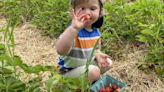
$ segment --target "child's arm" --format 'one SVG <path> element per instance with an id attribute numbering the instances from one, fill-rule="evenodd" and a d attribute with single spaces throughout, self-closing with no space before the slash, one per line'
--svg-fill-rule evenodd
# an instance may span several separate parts
<path id="1" fill-rule="evenodd" d="M 76 35 L 77 35 L 79 29 L 72 27 L 74 26 L 69 26 L 69 27 L 65 29 L 64 33 L 63 33 L 61 38 L 57 41 L 56 45 L 56 49 L 57 51 L 60 55 L 64 55 L 68 54 L 68 53 L 70 50 L 72 46 L 72 44 Z"/>
<path id="2" fill-rule="evenodd" d="M 73 9 L 71 13 L 72 13 L 72 21 L 71 25 L 67 28 L 65 29 L 64 33 L 63 33 L 61 38 L 57 41 L 56 45 L 56 49 L 59 54 L 62 55 L 67 55 L 69 52 L 72 46 L 72 44 L 74 40 L 74 39 L 77 35 L 80 30 L 80 29 L 84 28 L 85 24 L 88 20 L 86 20 L 85 21 L 84 16 L 86 16 L 86 14 L 80 14 L 81 8 L 80 9 L 76 11 L 76 15 L 75 12 Z"/>

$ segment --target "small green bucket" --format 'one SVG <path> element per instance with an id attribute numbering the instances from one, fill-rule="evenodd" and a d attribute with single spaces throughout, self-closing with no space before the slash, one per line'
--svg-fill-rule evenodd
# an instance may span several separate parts
<path id="1" fill-rule="evenodd" d="M 105 86 L 111 85 L 111 86 L 115 84 L 116 85 L 120 88 L 120 92 L 124 92 L 125 91 L 125 87 L 128 86 L 126 84 L 120 81 L 119 81 L 108 75 L 106 75 L 102 77 L 91 86 L 91 92 L 99 92 L 100 88 L 102 88 L 107 87 Z M 109 84 L 109 83 L 110 83 L 111 84 Z"/>

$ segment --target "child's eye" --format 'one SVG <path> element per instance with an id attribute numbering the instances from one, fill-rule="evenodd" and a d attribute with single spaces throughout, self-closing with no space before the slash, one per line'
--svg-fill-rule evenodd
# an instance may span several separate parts
<path id="1" fill-rule="evenodd" d="M 91 10 L 97 10 L 95 8 L 91 8 Z"/>
<path id="2" fill-rule="evenodd" d="M 86 8 L 82 7 L 81 10 L 84 10 Z"/>
<path id="3" fill-rule="evenodd" d="M 92 10 L 96 10 L 98 8 L 93 7 L 89 8 Z"/>

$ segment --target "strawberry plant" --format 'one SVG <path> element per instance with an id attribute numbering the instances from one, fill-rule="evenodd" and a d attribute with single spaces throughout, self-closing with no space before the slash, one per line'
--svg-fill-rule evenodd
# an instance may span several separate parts
<path id="1" fill-rule="evenodd" d="M 0 43 L 0 79 L 0 91 L 3 92 L 40 92 L 41 80 L 37 80 L 39 79 L 39 73 L 42 71 L 50 71 L 54 72 L 53 66 L 40 66 L 42 65 L 34 66 L 30 66 L 24 63 L 23 62 L 20 57 L 15 55 L 14 50 L 15 45 L 14 41 L 14 37 L 13 33 L 14 29 L 19 23 L 19 19 L 21 14 L 18 13 L 18 14 L 12 17 L 11 15 L 7 16 L 7 24 L 4 28 L 0 30 Z M 33 73 L 37 75 L 38 75 L 38 77 L 29 81 L 26 83 L 24 83 L 21 79 L 20 81 L 20 76 L 18 72 L 17 74 L 16 67 L 19 67 L 23 69 L 24 71 L 25 72 L 31 74 L 29 73 Z M 10 11 L 4 13 L 14 12 L 12 10 Z M 7 2 L 6 0 L 5 4 Z M 14 14 L 16 14 L 15 12 Z"/>
<path id="2" fill-rule="evenodd" d="M 109 51 L 106 53 L 113 53 L 114 55 L 114 52 L 118 53 L 118 49 L 117 50 L 117 51 L 112 50 L 112 48 L 116 49 L 115 48 L 111 46 L 111 47 L 108 45 L 114 42 L 116 43 L 115 46 L 117 48 L 121 48 L 123 46 L 120 44 L 134 43 L 139 42 L 146 45 L 148 49 L 147 55 L 145 59 L 146 63 L 152 63 L 157 66 L 155 67 L 161 67 L 155 70 L 160 70 L 158 73 L 162 76 L 164 75 L 161 71 L 163 71 L 163 65 L 164 58 L 163 54 L 164 42 L 164 25 L 163 27 L 164 19 L 164 2 L 160 0 L 138 0 L 134 2 L 130 3 L 127 2 L 127 0 L 117 0 L 115 1 L 110 2 L 112 3 L 107 3 L 106 2 L 105 7 L 107 14 L 105 17 L 105 25 L 103 26 L 103 30 L 108 34 L 103 35 L 103 38 L 105 38 L 103 46 L 104 51 Z"/>
<path id="3" fill-rule="evenodd" d="M 4 15 L 8 18 L 12 18 L 12 21 L 15 23 L 17 19 L 17 25 L 19 25 L 26 22 L 30 22 L 35 25 L 40 29 L 44 31 L 44 34 L 48 35 L 52 37 L 57 36 L 63 32 L 64 28 L 65 28 L 70 24 L 68 24 L 70 20 L 68 10 L 69 5 L 69 1 L 63 0 L 44 0 L 46 1 L 38 0 L 23 0 L 25 1 L 19 0 L 3 0 L 5 1 L 0 1 L 1 8 L 0 11 L 2 11 L 3 15 Z"/>
<path id="4" fill-rule="evenodd" d="M 67 0 L 47 0 L 49 1 L 44 1 L 44 2 L 39 10 L 32 20 L 33 25 L 34 24 L 40 29 L 44 30 L 44 33 L 47 34 L 52 37 L 56 36 L 56 37 L 63 32 L 64 28 L 65 28 L 70 24 L 68 24 L 70 20 L 68 10 L 69 5 L 69 1 Z M 37 0 L 39 1 L 41 0 Z"/>
<path id="5" fill-rule="evenodd" d="M 21 81 L 17 79 L 13 76 L 6 76 L 2 75 L 4 76 L 0 75 L 0 91 L 3 92 L 21 92 L 25 90 L 25 84 Z"/>

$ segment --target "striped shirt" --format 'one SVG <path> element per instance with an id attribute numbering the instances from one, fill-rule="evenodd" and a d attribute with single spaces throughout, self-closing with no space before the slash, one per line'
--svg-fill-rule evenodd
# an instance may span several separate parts
<path id="1" fill-rule="evenodd" d="M 87 60 L 91 55 L 92 51 L 94 47 L 94 46 L 100 37 L 100 35 L 101 35 L 99 30 L 97 28 L 93 28 L 93 31 L 90 32 L 85 29 L 81 29 L 78 33 L 78 35 L 74 38 L 74 42 L 73 43 L 72 48 L 67 56 L 60 56 L 60 58 L 58 64 L 59 65 L 61 70 L 70 69 L 72 69 L 86 64 Z"/>

